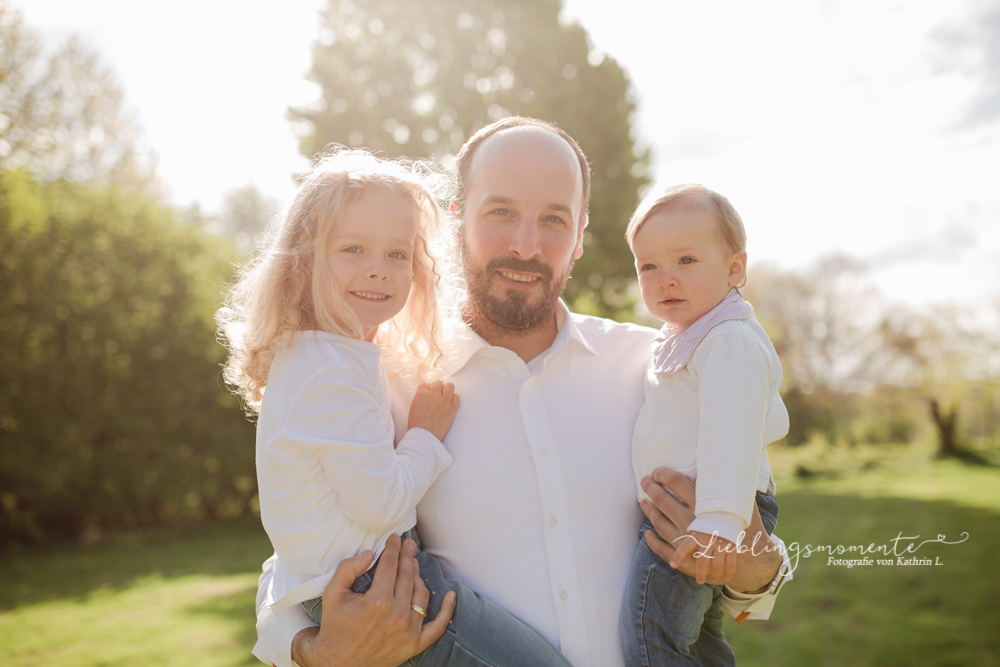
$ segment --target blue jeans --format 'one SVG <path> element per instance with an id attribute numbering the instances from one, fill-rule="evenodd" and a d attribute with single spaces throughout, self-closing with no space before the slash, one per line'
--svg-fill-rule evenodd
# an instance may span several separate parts
<path id="1" fill-rule="evenodd" d="M 446 579 L 436 558 L 424 551 L 418 549 L 417 559 L 422 577 L 431 595 L 425 623 L 434 619 L 439 611 L 445 594 L 452 589 L 458 595 L 457 605 L 450 624 L 444 635 L 422 653 L 404 663 L 405 667 L 572 667 L 560 652 L 538 632 L 503 609 L 454 579 Z M 355 579 L 352 590 L 363 594 L 371 587 L 375 567 Z M 319 623 L 322 615 L 321 597 L 301 603 L 306 611 Z M 407 531 L 402 537 L 413 539 L 420 545 L 415 531 Z"/>
<path id="2" fill-rule="evenodd" d="M 722 586 L 699 584 L 695 579 L 672 568 L 649 549 L 644 534 L 645 530 L 653 530 L 650 521 L 646 520 L 639 534 L 640 538 L 626 586 L 621 615 L 626 667 L 724 666 L 735 667 L 735 657 L 722 632 L 724 611 L 721 604 Z M 778 506 L 773 495 L 758 492 L 755 498 L 766 530 L 770 535 L 776 525 Z"/>

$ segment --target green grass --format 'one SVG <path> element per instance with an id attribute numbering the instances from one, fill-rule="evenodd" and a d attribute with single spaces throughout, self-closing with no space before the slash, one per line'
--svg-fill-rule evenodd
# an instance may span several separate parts
<path id="1" fill-rule="evenodd" d="M 260 564 L 270 553 L 270 545 L 258 522 L 244 522 L 120 537 L 98 545 L 10 555 L 0 559 L 0 570 L 6 574 L 0 585 L 0 664 L 11 667 L 30 666 L 90 667 L 123 665 L 188 666 L 228 666 L 260 664 L 249 653 L 255 640 L 254 601 Z"/>
<path id="2" fill-rule="evenodd" d="M 800 545 L 888 545 L 898 535 L 932 540 L 943 534 L 949 542 L 960 540 L 962 531 L 969 533 L 967 542 L 952 545 L 928 543 L 909 556 L 941 560 L 941 566 L 869 566 L 849 568 L 828 564 L 829 553 L 800 558 L 794 582 L 784 590 L 769 622 L 729 623 L 725 629 L 742 666 L 843 665 L 917 666 L 1000 664 L 1000 576 L 996 568 L 1000 551 L 1000 468 L 933 459 L 927 447 L 911 446 L 857 448 L 854 453 L 813 445 L 814 451 L 778 450 L 773 453 L 774 469 L 778 472 L 780 511 L 777 533 L 789 544 L 796 542 Z M 901 551 L 914 541 L 899 541 Z M 835 558 L 849 559 L 861 556 L 846 554 Z M 802 474 L 806 462 L 813 467 Z"/>
<path id="3" fill-rule="evenodd" d="M 942 566 L 879 566 L 847 568 L 828 565 L 826 553 L 800 559 L 794 582 L 784 590 L 770 621 L 725 627 L 742 667 L 873 665 L 894 666 L 1000 664 L 1000 576 L 996 571 L 1000 549 L 1000 468 L 934 460 L 927 446 L 837 448 L 815 443 L 805 448 L 772 451 L 781 504 L 778 531 L 786 542 L 812 546 L 885 544 L 900 533 L 932 540 L 942 533 L 951 541 L 968 531 L 969 540 L 958 545 L 926 544 L 914 555 L 941 560 Z M 230 666 L 257 664 L 249 652 L 255 640 L 253 606 L 259 565 L 271 550 L 258 522 L 243 521 L 228 524 L 114 537 L 89 547 L 63 547 L 1 556 L 0 566 L 0 665 L 15 667 L 88 667 L 125 665 Z"/>

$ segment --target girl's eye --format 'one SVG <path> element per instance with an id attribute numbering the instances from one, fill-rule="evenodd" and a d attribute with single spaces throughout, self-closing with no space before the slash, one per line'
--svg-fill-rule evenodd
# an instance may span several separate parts
<path id="1" fill-rule="evenodd" d="M 680 261 L 681 264 L 690 264 L 695 262 L 694 258 L 690 257 L 682 257 Z"/>
<path id="2" fill-rule="evenodd" d="M 343 252 L 354 253 L 358 253 L 363 252 L 361 248 L 357 246 L 351 246 L 344 248 Z"/>
<path id="3" fill-rule="evenodd" d="M 389 253 L 389 257 L 391 258 L 405 260 L 407 259 L 405 254 L 401 251 L 394 251 Z"/>

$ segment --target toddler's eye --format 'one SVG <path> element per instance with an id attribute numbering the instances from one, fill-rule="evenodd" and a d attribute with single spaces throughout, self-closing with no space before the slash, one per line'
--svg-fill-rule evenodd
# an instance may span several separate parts
<path id="1" fill-rule="evenodd" d="M 680 261 L 681 264 L 690 264 L 695 262 L 695 259 L 692 257 L 682 257 Z"/>
<path id="2" fill-rule="evenodd" d="M 656 266 L 653 264 L 645 264 L 640 267 L 640 271 L 656 270 Z"/>

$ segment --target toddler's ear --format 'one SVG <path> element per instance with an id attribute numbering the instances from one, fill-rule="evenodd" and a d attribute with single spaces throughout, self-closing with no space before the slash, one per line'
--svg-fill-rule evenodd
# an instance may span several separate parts
<path id="1" fill-rule="evenodd" d="M 732 254 L 729 261 L 729 278 L 728 283 L 730 287 L 741 287 L 745 284 L 747 264 L 747 253 L 743 250 L 739 250 Z"/>

